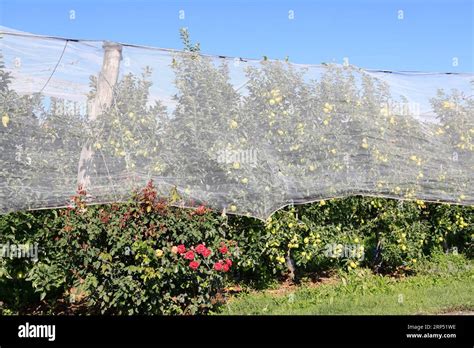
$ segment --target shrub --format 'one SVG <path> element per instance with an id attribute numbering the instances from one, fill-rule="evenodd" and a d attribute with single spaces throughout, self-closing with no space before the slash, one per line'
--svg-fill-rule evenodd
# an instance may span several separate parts
<path id="1" fill-rule="evenodd" d="M 34 264 L 35 260 L 30 257 L 18 257 L 17 249 L 22 248 L 29 250 L 34 247 L 38 241 L 38 237 L 43 228 L 53 217 L 53 212 L 45 210 L 36 212 L 22 212 L 7 214 L 0 217 L 0 314 L 7 314 L 16 313 L 19 308 L 27 307 L 37 302 L 37 297 L 32 286 L 30 281 L 26 280 L 26 275 Z"/>
<path id="2" fill-rule="evenodd" d="M 292 259 L 297 270 L 304 272 L 319 272 L 330 269 L 352 270 L 361 266 L 370 267 L 377 272 L 386 273 L 413 272 L 417 262 L 434 252 L 447 251 L 455 248 L 467 254 L 472 250 L 472 207 L 453 206 L 427 203 L 420 200 L 414 201 L 400 201 L 382 198 L 362 197 L 351 197 L 340 199 L 334 199 L 282 209 L 270 217 L 265 224 L 259 222 L 249 223 L 250 219 L 236 218 L 230 220 L 232 236 L 242 246 L 242 256 L 239 262 L 239 269 L 248 277 L 263 279 L 270 279 L 289 272 L 287 261 L 288 256 Z"/>
<path id="3" fill-rule="evenodd" d="M 437 276 L 441 277 L 464 276 L 467 271 L 472 270 L 472 264 L 467 259 L 465 255 L 457 253 L 450 253 L 434 252 L 429 259 L 425 259 L 418 263 L 415 267 L 416 272 L 422 275 Z"/>
<path id="4" fill-rule="evenodd" d="M 53 223 L 39 229 L 35 239 L 42 242 L 39 261 L 30 265 L 26 279 L 39 296 L 52 306 L 60 300 L 74 308 L 85 310 L 89 313 L 134 314 L 182 314 L 205 313 L 219 304 L 226 275 L 234 266 L 239 251 L 235 242 L 226 239 L 226 232 L 222 225 L 221 217 L 201 206 L 194 210 L 174 208 L 169 207 L 166 201 L 158 198 L 151 182 L 128 203 L 96 206 L 86 206 L 85 201 L 85 192 L 81 191 L 73 199 L 73 205 L 56 213 Z"/>

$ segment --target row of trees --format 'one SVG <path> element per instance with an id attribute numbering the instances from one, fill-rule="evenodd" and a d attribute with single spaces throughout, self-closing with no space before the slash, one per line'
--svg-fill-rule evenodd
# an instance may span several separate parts
<path id="1" fill-rule="evenodd" d="M 327 65 L 318 80 L 307 80 L 305 69 L 285 62 L 263 60 L 258 67 L 250 66 L 245 70 L 247 82 L 244 94 L 235 89 L 231 81 L 230 67 L 224 62 L 217 66 L 212 59 L 199 54 L 199 47 L 191 45 L 187 32 L 182 31 L 185 52 L 174 55 L 171 66 L 175 74 L 176 108 L 171 112 L 160 102 L 150 102 L 151 68 L 145 68 L 142 76 L 124 75 L 114 88 L 114 102 L 96 121 L 90 122 L 73 109 L 65 107 L 65 101 L 52 99 L 47 109 L 41 95 L 20 96 L 10 88 L 12 78 L 1 65 L 0 70 L 1 107 L 2 119 L 0 146 L 1 156 L 1 211 L 62 205 L 75 190 L 80 149 L 86 140 L 92 138 L 95 150 L 89 190 L 95 201 L 122 200 L 129 194 L 131 186 L 138 186 L 153 178 L 164 196 L 175 185 L 185 205 L 191 200 L 206 202 L 216 208 L 263 218 L 276 209 L 287 204 L 357 194 L 470 203 L 474 201 L 472 170 L 474 166 L 474 111 L 473 99 L 456 90 L 449 93 L 441 90 L 430 100 L 439 124 L 421 122 L 414 114 L 395 106 L 406 105 L 408 100 L 394 100 L 387 84 L 354 67 Z M 95 97 L 97 80 L 92 77 L 90 99 Z"/>

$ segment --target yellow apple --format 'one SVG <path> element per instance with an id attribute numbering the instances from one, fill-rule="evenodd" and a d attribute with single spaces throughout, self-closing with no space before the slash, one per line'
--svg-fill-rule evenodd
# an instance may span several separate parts
<path id="1" fill-rule="evenodd" d="M 7 127 L 10 119 L 8 115 L 8 114 L 5 113 L 2 117 L 2 123 L 4 127 Z"/>

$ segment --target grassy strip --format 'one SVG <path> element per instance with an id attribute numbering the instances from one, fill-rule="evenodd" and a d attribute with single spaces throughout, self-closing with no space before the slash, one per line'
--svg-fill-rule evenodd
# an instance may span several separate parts
<path id="1" fill-rule="evenodd" d="M 310 285 L 302 285 L 289 291 L 285 291 L 275 294 L 265 291 L 242 294 L 231 299 L 222 309 L 220 314 L 239 315 L 385 315 L 428 314 L 442 313 L 459 310 L 474 310 L 473 294 L 474 290 L 474 269 L 472 261 L 464 260 L 453 262 L 441 259 L 442 263 L 432 263 L 424 265 L 417 275 L 396 280 L 390 277 L 371 274 L 369 270 L 361 270 L 348 274 L 339 274 L 337 282 L 318 286 Z"/>

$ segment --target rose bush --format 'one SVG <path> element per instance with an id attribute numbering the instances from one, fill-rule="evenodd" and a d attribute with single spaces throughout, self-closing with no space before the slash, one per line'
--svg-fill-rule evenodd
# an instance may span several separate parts
<path id="1" fill-rule="evenodd" d="M 133 314 L 182 314 L 205 313 L 220 304 L 226 277 L 238 255 L 236 242 L 227 239 L 227 233 L 219 215 L 213 214 L 201 207 L 194 210 L 169 207 L 165 200 L 157 197 L 155 188 L 151 182 L 128 203 L 97 206 L 89 206 L 84 203 L 85 191 L 81 191 L 73 197 L 73 204 L 69 207 L 51 213 L 52 221 L 42 226 L 37 226 L 36 233 L 28 239 L 40 245 L 39 261 L 24 264 L 24 282 L 29 282 L 46 309 L 53 310 L 58 303 L 90 313 Z M 216 264 L 222 265 L 218 270 Z M 15 234 L 19 241 L 19 234 Z"/>

